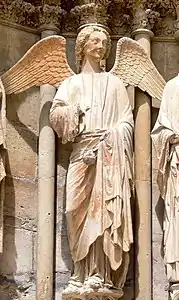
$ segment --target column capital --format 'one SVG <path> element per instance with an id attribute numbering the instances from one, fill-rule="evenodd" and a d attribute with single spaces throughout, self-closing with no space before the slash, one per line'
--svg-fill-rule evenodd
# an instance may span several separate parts
<path id="1" fill-rule="evenodd" d="M 132 31 L 132 37 L 135 37 L 137 35 L 145 35 L 150 38 L 153 38 L 154 37 L 154 33 L 149 29 L 145 28 L 137 28 L 139 29 L 134 29 L 136 30 Z"/>
<path id="2" fill-rule="evenodd" d="M 55 2 L 51 4 L 53 5 L 48 4 L 48 1 L 44 1 L 42 6 L 39 8 L 39 12 L 38 16 L 39 20 L 39 27 L 44 26 L 50 26 L 54 27 L 61 28 L 61 26 L 62 16 L 64 15 L 64 11 L 61 7 L 59 4 L 58 6 Z"/>
<path id="3" fill-rule="evenodd" d="M 60 33 L 60 29 L 56 26 L 51 24 L 45 24 L 41 25 L 38 29 L 38 33 L 42 35 L 46 32 L 48 36 L 49 35 L 58 34 Z"/>

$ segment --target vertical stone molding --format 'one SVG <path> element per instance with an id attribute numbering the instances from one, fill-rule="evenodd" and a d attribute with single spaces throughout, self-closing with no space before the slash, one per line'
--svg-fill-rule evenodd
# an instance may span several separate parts
<path id="1" fill-rule="evenodd" d="M 55 137 L 54 132 L 49 123 L 49 112 L 53 98 L 57 89 L 49 85 L 42 85 L 40 89 L 41 100 L 40 105 L 39 134 L 39 149 L 38 172 L 38 230 L 37 253 L 37 270 L 36 293 L 36 300 L 42 300 L 46 299 L 51 300 L 53 299 L 53 286 L 54 246 L 54 187 L 55 182 L 54 178 L 55 174 Z M 57 33 L 57 29 L 48 29 L 44 27 L 43 31 L 41 31 L 41 38 L 43 38 Z"/>
<path id="2" fill-rule="evenodd" d="M 135 240 L 136 241 L 135 248 L 136 256 L 135 269 L 135 300 L 148 300 L 152 298 L 151 275 L 151 140 L 150 136 L 151 128 L 151 100 L 149 96 L 138 89 L 136 89 L 135 100 L 135 155 L 135 177 L 136 199 L 136 208 L 135 215 L 136 225 Z M 136 42 L 137 40 L 150 56 L 150 40 L 154 33 L 147 29 L 138 29 L 132 32 Z"/>
<path id="3" fill-rule="evenodd" d="M 179 42 L 179 3 L 176 7 L 176 10 L 177 18 L 175 22 L 175 26 L 176 30 L 174 34 L 175 39 Z"/>

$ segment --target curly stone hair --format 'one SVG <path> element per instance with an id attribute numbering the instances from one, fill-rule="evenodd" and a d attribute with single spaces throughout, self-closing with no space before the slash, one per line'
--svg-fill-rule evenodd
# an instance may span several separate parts
<path id="1" fill-rule="evenodd" d="M 83 54 L 84 47 L 91 33 L 92 33 L 95 31 L 102 32 L 106 34 L 107 38 L 107 45 L 106 52 L 103 58 L 103 59 L 107 59 L 109 55 L 111 46 L 111 39 L 109 34 L 106 29 L 97 25 L 89 25 L 91 26 L 84 27 L 79 33 L 76 40 L 75 52 L 76 56 L 76 61 L 77 71 L 80 72 L 81 70 L 82 63 L 84 58 L 84 52 Z"/>

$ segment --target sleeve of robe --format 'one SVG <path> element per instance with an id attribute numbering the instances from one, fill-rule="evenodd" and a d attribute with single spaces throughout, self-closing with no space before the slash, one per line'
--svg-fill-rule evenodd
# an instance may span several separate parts
<path id="1" fill-rule="evenodd" d="M 62 143 L 64 144 L 69 142 L 73 142 L 79 131 L 79 106 L 70 104 L 69 93 L 70 83 L 70 79 L 72 78 L 68 78 L 61 84 L 54 98 L 52 106 L 50 112 L 50 122 L 53 128 L 59 137 L 62 138 Z"/>
<path id="2" fill-rule="evenodd" d="M 119 81 L 118 84 L 117 97 L 120 104 L 120 109 L 118 117 L 118 123 L 112 128 L 108 130 L 108 136 L 106 142 L 110 145 L 114 155 L 116 152 L 116 160 L 118 156 L 122 160 L 117 162 L 123 179 L 125 175 L 127 179 L 132 179 L 132 171 L 133 167 L 132 163 L 133 155 L 133 128 L 134 126 L 132 110 L 130 104 L 127 92 L 125 87 L 122 81 Z M 119 194 L 120 187 L 118 187 L 116 192 L 113 193 Z M 111 198 L 111 196 L 108 197 Z"/>
<path id="3" fill-rule="evenodd" d="M 104 168 L 103 166 L 104 180 L 104 195 L 108 211 L 114 216 L 112 224 L 111 231 L 107 230 L 105 232 L 104 247 L 105 254 L 109 257 L 112 268 L 117 269 L 121 262 L 120 258 L 117 263 L 117 257 L 115 254 L 116 249 L 118 249 L 117 244 L 123 251 L 127 252 L 130 250 L 130 246 L 133 241 L 131 206 L 131 188 L 130 181 L 132 180 L 133 158 L 133 119 L 132 110 L 129 101 L 128 95 L 123 83 L 120 81 L 118 84 L 117 96 L 120 106 L 120 110 L 118 118 L 118 122 L 114 127 L 110 129 L 107 137 L 104 141 L 103 154 Z"/>
<path id="4" fill-rule="evenodd" d="M 166 193 L 167 183 L 167 164 L 170 158 L 170 152 L 172 140 L 177 138 L 179 136 L 175 130 L 176 126 L 175 125 L 175 121 L 173 117 L 175 114 L 175 108 L 173 105 L 173 98 L 175 87 L 175 83 L 174 79 L 167 83 L 164 89 L 163 94 L 162 100 L 159 113 L 158 118 L 154 127 L 151 135 L 154 146 L 158 160 L 158 170 L 157 181 L 162 198 L 164 198 Z M 179 110 L 179 104 L 178 107 Z"/>

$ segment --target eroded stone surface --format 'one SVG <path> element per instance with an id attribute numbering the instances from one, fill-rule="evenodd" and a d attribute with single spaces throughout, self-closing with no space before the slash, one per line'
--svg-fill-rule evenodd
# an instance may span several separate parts
<path id="1" fill-rule="evenodd" d="M 30 46 L 38 40 L 39 36 L 10 28 L 1 26 L 0 53 L 0 68 L 2 73 L 13 65 L 28 50 Z M 7 230 L 10 234 L 12 228 L 15 226 L 21 227 L 21 216 L 24 221 L 27 217 L 27 223 L 31 223 L 28 218 L 33 218 L 37 212 L 31 201 L 31 196 L 34 192 L 34 185 L 29 184 L 27 189 L 23 187 L 24 183 L 22 184 L 23 196 L 17 195 L 21 184 L 12 184 L 12 190 L 7 182 L 8 196 L 9 200 L 5 209 L 8 215 L 5 220 L 5 224 L 9 226 Z M 153 280 L 154 292 L 153 296 L 154 300 L 168 299 L 167 292 L 163 290 L 166 285 L 165 277 L 165 273 L 162 256 L 160 250 L 162 243 L 162 233 L 155 208 L 158 207 L 160 216 L 162 213 L 162 203 L 158 204 L 158 192 L 156 187 L 153 191 L 153 198 L 155 202 L 153 204 L 153 254 Z M 169 41 L 163 42 L 160 41 L 156 42 L 152 41 L 152 57 L 158 69 L 167 80 L 176 75 L 178 71 L 178 60 L 176 60 L 178 53 L 178 46 L 176 42 L 169 43 Z M 31 107 L 32 98 L 36 99 L 37 92 L 32 93 L 28 101 L 25 100 L 26 96 L 22 96 L 23 100 L 18 110 L 18 115 L 23 125 L 32 126 L 32 132 L 36 132 L 36 127 L 35 122 L 38 121 L 34 112 L 38 113 L 38 108 L 33 103 Z M 9 285 L 12 289 L 7 288 L 7 283 L 1 288 L 0 297 L 1 300 L 8 300 L 13 299 L 16 294 L 17 299 L 22 299 L 35 300 L 35 284 L 32 290 L 27 288 L 25 295 L 21 288 L 18 288 L 19 292 L 16 292 L 17 287 L 10 281 Z M 68 281 L 70 274 L 67 266 L 65 273 L 59 272 L 56 278 L 56 299 L 60 299 L 61 291 L 63 287 Z M 65 176 L 66 172 L 63 161 L 59 170 L 58 182 L 61 189 L 57 200 L 63 202 L 63 188 L 65 191 Z M 13 170 L 14 174 L 19 176 L 27 173 L 27 177 L 31 179 L 36 172 L 29 166 L 29 175 L 24 169 L 23 174 L 19 163 L 12 162 Z M 17 96 L 12 96 L 12 99 L 8 101 L 7 107 L 8 111 L 8 117 L 18 122 L 17 116 L 14 116 L 14 106 L 10 104 L 13 99 L 18 103 Z M 14 134 L 19 123 L 9 127 L 10 132 L 11 130 L 9 143 L 13 144 L 18 134 Z M 13 210 L 11 203 L 10 203 L 13 191 L 13 187 L 16 191 L 16 199 L 17 203 L 14 213 L 16 217 L 10 215 Z M 57 213 L 59 221 L 59 228 L 57 234 L 60 240 L 61 230 L 62 211 L 60 209 Z M 69 254 L 65 244 L 60 241 L 60 245 L 63 249 L 65 260 L 68 260 Z M 71 55 L 71 51 L 68 47 L 69 56 L 68 57 L 72 66 L 74 66 L 74 52 Z M 24 130 L 24 135 L 21 134 L 22 139 L 28 136 L 31 141 L 28 131 Z M 15 257 L 15 252 L 13 246 L 9 255 Z M 110 66 L 111 68 L 115 51 L 114 50 L 110 58 L 111 63 Z M 28 146 L 29 156 L 29 161 L 33 155 L 30 148 Z M 73 52 L 74 50 L 74 37 L 69 44 L 70 48 L 73 44 Z M 16 152 L 13 159 L 19 159 L 19 154 Z M 68 162 L 68 155 L 64 154 L 64 161 Z M 60 144 L 56 152 L 62 152 Z M 18 203 L 23 205 L 25 209 L 18 207 Z M 36 150 L 36 144 L 33 140 L 32 145 Z M 61 265 L 60 258 L 58 265 L 59 270 Z M 14 262 L 9 261 L 13 269 Z M 26 141 L 21 144 L 26 147 Z M 35 236 L 33 243 L 33 247 L 36 240 Z M 25 216 L 22 215 L 26 208 Z M 16 281 L 18 275 L 14 275 Z M 11 152 L 13 155 L 13 147 Z M 63 203 L 59 206 L 63 207 Z M 22 287 L 24 280 L 22 279 Z M 34 163 L 34 158 L 31 159 Z M 156 175 L 153 180 L 155 181 Z M 11 171 L 9 167 L 9 173 Z M 23 199 L 22 203 L 20 199 Z M 64 211 L 63 216 L 65 217 Z"/>

